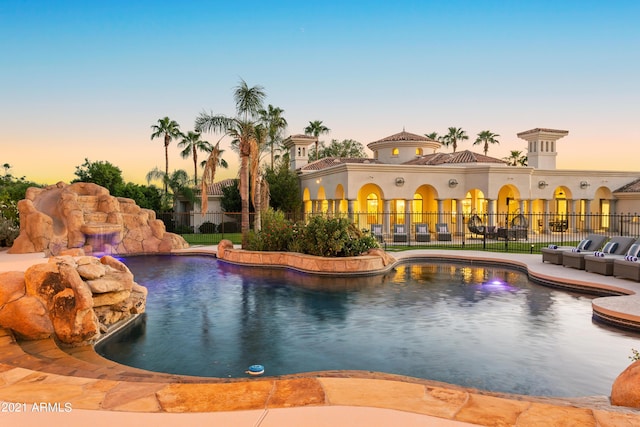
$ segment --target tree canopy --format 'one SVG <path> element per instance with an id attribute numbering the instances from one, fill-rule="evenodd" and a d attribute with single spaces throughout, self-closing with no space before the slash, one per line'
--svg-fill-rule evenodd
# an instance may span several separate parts
<path id="1" fill-rule="evenodd" d="M 330 157 L 355 158 L 366 158 L 366 156 L 363 145 L 357 141 L 351 139 L 347 139 L 340 141 L 333 139 L 329 145 L 330 146 L 325 146 L 324 142 L 321 142 L 318 147 L 318 154 L 316 157 L 315 147 L 310 150 L 308 157 L 310 161 L 321 158 Z"/>

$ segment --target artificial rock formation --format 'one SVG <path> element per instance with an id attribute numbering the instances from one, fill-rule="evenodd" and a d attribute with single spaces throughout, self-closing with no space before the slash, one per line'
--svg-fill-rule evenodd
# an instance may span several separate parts
<path id="1" fill-rule="evenodd" d="M 640 408 L 640 361 L 635 361 L 620 374 L 614 382 L 611 393 L 611 404 L 619 406 L 624 406 L 636 408 Z"/>
<path id="2" fill-rule="evenodd" d="M 10 272 L 0 273 L 0 326 L 13 330 L 16 334 L 25 339 L 42 339 L 54 336 L 61 343 L 67 345 L 85 345 L 93 342 L 113 324 L 145 311 L 147 289 L 134 282 L 133 275 L 123 263 L 110 256 L 105 256 L 100 259 L 90 256 L 73 257 L 69 255 L 50 258 L 48 263 L 34 265 L 24 272 Z"/>
<path id="3" fill-rule="evenodd" d="M 181 236 L 166 232 L 164 224 L 161 220 L 157 220 L 153 211 L 141 208 L 131 199 L 111 196 L 106 188 L 90 183 L 76 183 L 68 185 L 62 182 L 45 188 L 30 187 L 26 192 L 25 198 L 18 203 L 20 218 L 20 234 L 9 251 L 11 253 L 23 253 L 44 252 L 49 255 L 57 255 L 68 248 L 80 248 L 87 254 L 115 254 L 169 252 L 174 249 L 181 249 L 189 246 Z"/>

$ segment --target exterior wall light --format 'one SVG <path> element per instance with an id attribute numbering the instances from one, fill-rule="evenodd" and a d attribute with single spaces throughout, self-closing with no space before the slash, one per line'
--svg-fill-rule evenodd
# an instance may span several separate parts
<path id="1" fill-rule="evenodd" d="M 403 186 L 405 182 L 404 178 L 400 177 L 397 177 L 395 180 L 395 185 L 398 186 Z"/>
<path id="2" fill-rule="evenodd" d="M 581 189 L 585 189 L 591 185 L 589 183 L 585 181 L 581 181 L 580 183 L 580 187 Z"/>
<path id="3" fill-rule="evenodd" d="M 452 188 L 457 186 L 458 185 L 458 181 L 455 179 L 450 179 L 448 182 L 449 187 L 451 187 Z"/>
<path id="4" fill-rule="evenodd" d="M 545 181 L 542 180 L 538 182 L 538 186 L 541 190 L 542 189 L 546 188 L 549 184 Z"/>

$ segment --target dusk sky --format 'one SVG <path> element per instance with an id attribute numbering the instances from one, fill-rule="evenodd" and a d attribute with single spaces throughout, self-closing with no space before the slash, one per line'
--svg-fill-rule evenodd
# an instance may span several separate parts
<path id="1" fill-rule="evenodd" d="M 150 140 L 151 125 L 165 115 L 177 121 L 184 132 L 192 130 L 196 116 L 203 111 L 234 115 L 233 90 L 242 77 L 250 86 L 262 85 L 267 93 L 266 103 L 284 108 L 290 134 L 301 133 L 310 120 L 322 120 L 332 131 L 322 139 L 353 139 L 365 144 L 407 129 L 414 134 L 445 133 L 449 126 L 462 127 L 471 138 L 458 147 L 482 152 L 471 144 L 480 131 L 489 130 L 500 135 L 500 145 L 491 147 L 488 155 L 501 158 L 513 150 L 525 150 L 525 141 L 518 139 L 516 133 L 538 127 L 568 130 L 570 134 L 558 142 L 558 168 L 639 171 L 640 137 L 640 1 L 598 1 L 296 1 L 31 1 L 1 0 L 0 5 L 0 164 L 11 164 L 11 174 L 41 183 L 70 182 L 83 160 L 108 161 L 122 169 L 125 180 L 145 184 L 145 174 L 156 166 L 164 170 L 164 151 L 162 139 Z M 170 170 L 181 168 L 192 174 L 192 161 L 181 159 L 175 141 L 170 145 Z M 225 157 L 233 167 L 219 178 L 236 176 L 237 154 L 227 149 Z M 215 143 L 220 136 L 205 134 L 205 139 Z"/>

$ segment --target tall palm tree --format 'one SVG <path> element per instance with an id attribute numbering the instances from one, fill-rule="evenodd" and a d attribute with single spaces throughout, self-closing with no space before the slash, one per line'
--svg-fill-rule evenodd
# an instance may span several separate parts
<path id="1" fill-rule="evenodd" d="M 211 152 L 213 147 L 209 142 L 201 139 L 201 135 L 199 132 L 189 131 L 186 135 L 182 134 L 182 140 L 178 143 L 178 147 L 184 148 L 180 154 L 185 159 L 192 155 L 194 168 L 194 183 L 197 188 L 198 182 L 197 170 L 198 160 L 198 151 Z"/>
<path id="2" fill-rule="evenodd" d="M 227 117 L 223 115 L 217 115 L 202 113 L 197 117 L 195 124 L 195 130 L 201 132 L 210 131 L 222 133 L 238 141 L 240 156 L 240 182 L 242 246 L 246 247 L 249 225 L 249 199 L 248 195 L 249 171 L 249 161 L 252 154 L 252 146 L 255 146 L 256 135 L 255 131 L 256 119 L 262 107 L 262 103 L 266 95 L 262 86 L 248 87 L 245 81 L 241 80 L 234 90 L 234 98 L 236 105 L 236 117 Z"/>
<path id="3" fill-rule="evenodd" d="M 171 141 L 178 138 L 182 135 L 180 131 L 178 123 L 168 117 L 161 118 L 163 119 L 158 119 L 158 123 L 151 126 L 152 131 L 151 140 L 163 136 L 165 151 L 165 176 L 169 176 L 169 172 L 168 147 Z M 165 180 L 164 185 L 164 192 L 167 193 L 167 183 Z"/>
<path id="4" fill-rule="evenodd" d="M 448 132 L 444 137 L 443 135 L 442 141 L 446 147 L 447 146 L 451 145 L 455 154 L 457 147 L 457 143 L 469 139 L 469 138 L 465 131 L 461 128 L 449 127 Z"/>
<path id="5" fill-rule="evenodd" d="M 315 144 L 316 160 L 318 160 L 318 137 L 322 134 L 328 134 L 331 130 L 322 124 L 324 122 L 317 120 L 313 121 L 310 121 L 308 126 L 304 130 L 305 134 L 314 136 L 316 139 Z"/>
<path id="6" fill-rule="evenodd" d="M 484 155 L 486 156 L 489 148 L 489 144 L 499 144 L 499 142 L 496 138 L 500 136 L 500 135 L 493 133 L 489 130 L 485 130 L 477 134 L 477 138 L 472 145 L 477 145 L 484 144 L 483 149 Z"/>
<path id="7" fill-rule="evenodd" d="M 511 150 L 510 152 L 510 156 L 502 158 L 508 163 L 509 166 L 526 166 L 528 161 L 527 156 L 523 155 L 521 150 Z"/>
<path id="8" fill-rule="evenodd" d="M 274 165 L 274 154 L 277 148 L 277 143 L 281 140 L 281 136 L 288 124 L 286 120 L 282 115 L 285 111 L 279 107 L 275 107 L 269 104 L 266 110 L 264 109 L 259 111 L 261 121 L 267 130 L 268 138 L 266 145 L 270 150 L 270 168 L 273 169 Z"/>

